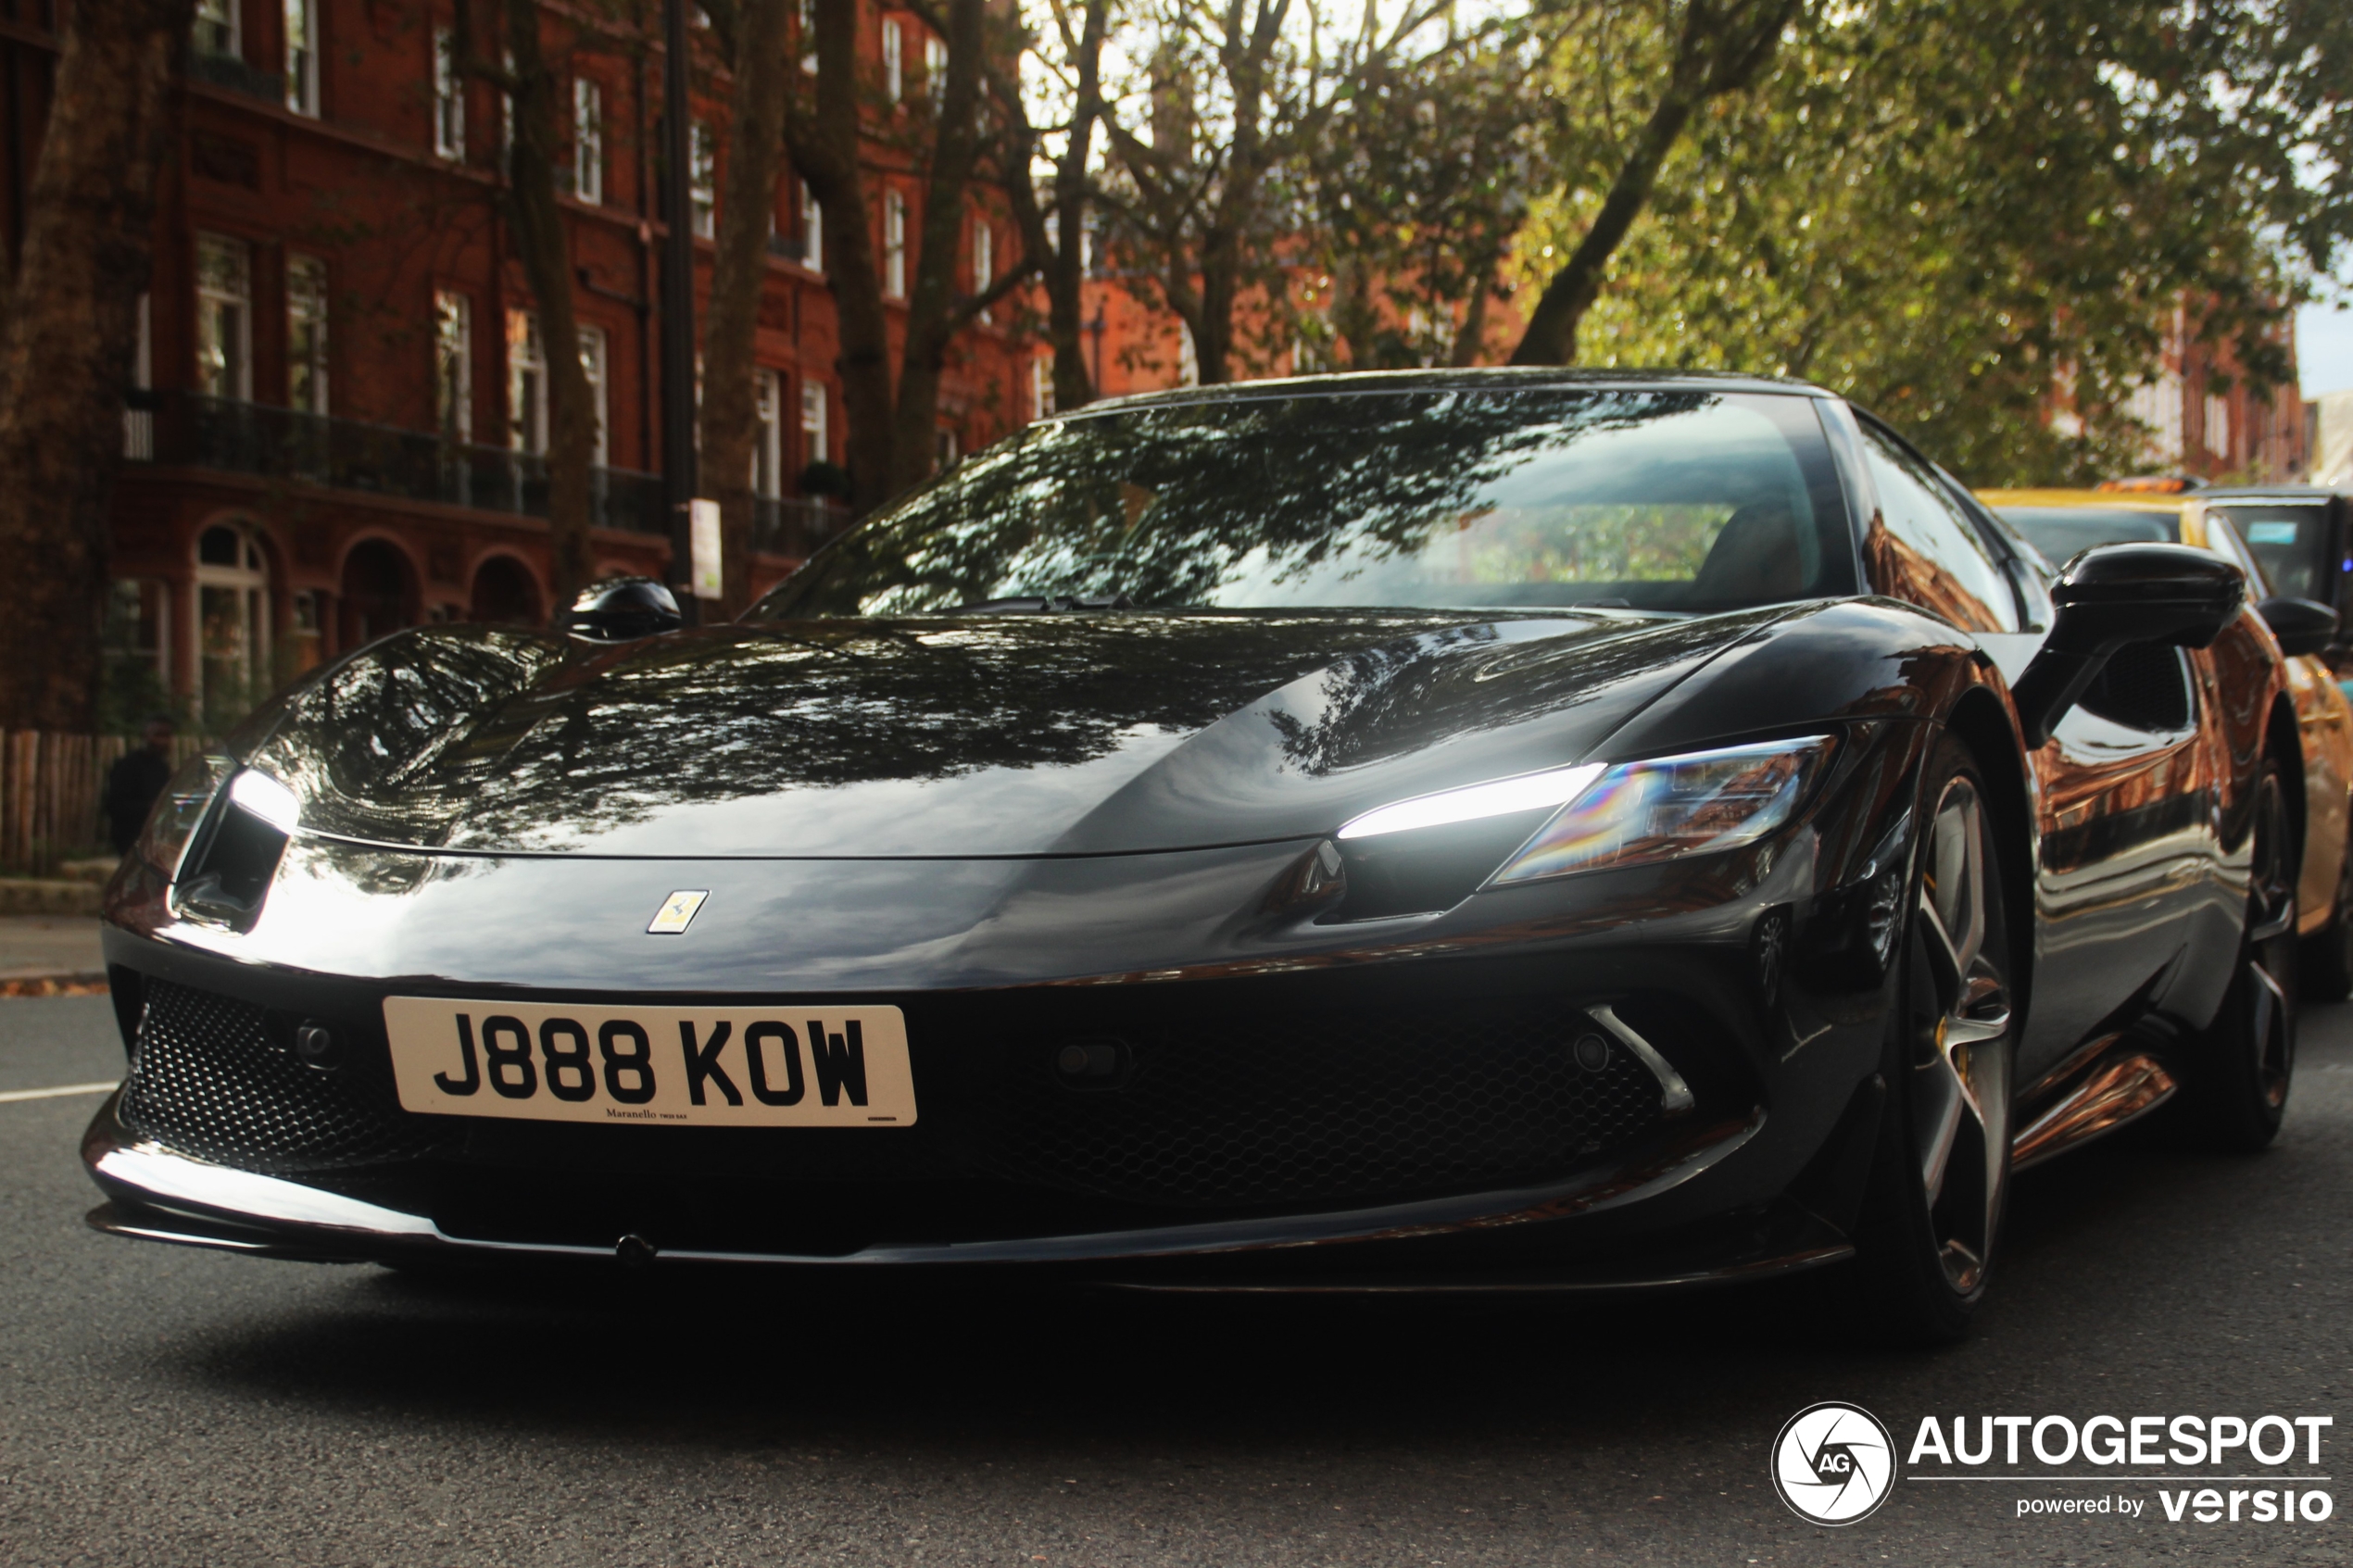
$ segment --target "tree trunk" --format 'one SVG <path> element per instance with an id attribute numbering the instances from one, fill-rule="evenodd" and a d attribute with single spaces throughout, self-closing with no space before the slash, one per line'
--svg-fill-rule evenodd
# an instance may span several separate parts
<path id="1" fill-rule="evenodd" d="M 108 503 L 124 446 L 123 408 L 136 342 L 137 295 L 150 282 L 156 189 L 193 18 L 193 0 L 79 0 L 68 9 L 50 115 L 31 190 L 23 250 L 0 348 L 0 558 L 19 567 L 0 649 L 0 728 L 85 732 L 94 729 L 108 577 Z"/>
<path id="2" fill-rule="evenodd" d="M 892 392 L 887 320 L 870 207 L 861 165 L 862 115 L 857 49 L 858 0 L 815 0 L 817 82 L 813 114 L 788 117 L 792 160 L 820 204 L 826 240 L 825 276 L 837 307 L 837 364 L 848 426 L 847 452 L 853 510 L 862 514 L 888 496 L 893 468 Z"/>
<path id="3" fill-rule="evenodd" d="M 948 24 L 946 83 L 928 84 L 937 97 L 937 119 L 925 184 L 920 251 L 913 263 L 908 323 L 902 351 L 895 413 L 894 462 L 889 494 L 896 495 L 925 483 L 932 475 L 939 387 L 946 352 L 954 332 L 975 315 L 962 306 L 958 285 L 966 216 L 966 198 L 978 160 L 981 56 L 985 45 L 983 0 L 948 0 L 945 16 Z"/>
<path id="4" fill-rule="evenodd" d="M 547 509 L 551 533 L 551 594 L 558 611 L 567 608 L 591 577 L 592 473 L 598 431 L 591 387 L 581 358 L 569 237 L 557 200 L 560 93 L 541 41 L 537 0 L 505 0 L 505 41 L 511 56 L 513 145 L 509 150 L 509 207 L 516 245 L 537 308 L 548 385 Z"/>
<path id="5" fill-rule="evenodd" d="M 724 615 L 732 620 L 749 604 L 753 512 L 752 463 L 758 431 L 755 350 L 758 308 L 766 274 L 767 242 L 783 157 L 787 72 L 795 66 L 786 36 L 786 0 L 743 0 L 736 18 L 729 132 L 729 160 L 719 214 L 712 282 L 704 319 L 704 400 L 701 414 L 701 488 L 721 505 Z"/>
<path id="6" fill-rule="evenodd" d="M 1634 138 L 1595 220 L 1570 257 L 1548 282 L 1510 362 L 1515 365 L 1574 364 L 1580 322 L 1598 296 L 1608 262 L 1648 202 L 1661 169 L 1693 113 L 1710 99 L 1746 87 L 1771 56 L 1801 0 L 1734 0 L 1723 15 L 1698 0 L 1686 9 L 1669 80 L 1647 121 Z"/>

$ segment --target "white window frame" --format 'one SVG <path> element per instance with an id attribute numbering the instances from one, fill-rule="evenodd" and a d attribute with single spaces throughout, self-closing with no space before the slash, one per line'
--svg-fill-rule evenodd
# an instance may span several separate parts
<path id="1" fill-rule="evenodd" d="M 220 521 L 199 531 L 192 549 L 194 571 L 189 586 L 191 624 L 195 628 L 197 662 L 191 706 L 203 717 L 206 667 L 211 659 L 205 646 L 204 606 L 208 588 L 229 595 L 234 608 L 239 646 L 234 657 L 235 678 L 248 700 L 260 697 L 272 662 L 269 560 L 253 528 L 241 521 Z M 202 560 L 203 539 L 217 529 L 225 529 L 236 535 L 239 560 L 237 564 L 208 563 Z"/>
<path id="2" fill-rule="evenodd" d="M 801 384 L 800 408 L 800 423 L 804 465 L 831 461 L 829 442 L 828 396 L 824 383 L 813 378 L 805 378 Z"/>
<path id="3" fill-rule="evenodd" d="M 1051 356 L 1041 352 L 1032 355 L 1030 361 L 1031 418 L 1033 421 L 1049 418 L 1054 411 L 1054 382 Z"/>
<path id="4" fill-rule="evenodd" d="M 715 140 L 708 122 L 698 119 L 690 122 L 689 154 L 690 174 L 689 191 L 692 232 L 698 238 L 714 239 L 717 200 Z"/>
<path id="5" fill-rule="evenodd" d="M 751 469 L 751 489 L 756 496 L 772 499 L 781 496 L 783 483 L 782 406 L 781 379 L 775 370 L 756 369 L 754 380 L 756 429 Z"/>
<path id="6" fill-rule="evenodd" d="M 925 91 L 927 103 L 935 116 L 944 108 L 943 94 L 950 50 L 945 41 L 935 35 L 926 35 L 924 45 L 925 73 Z"/>
<path id="7" fill-rule="evenodd" d="M 901 22 L 896 18 L 885 18 L 881 24 L 881 49 L 885 102 L 891 105 L 898 105 L 904 96 L 904 30 Z"/>
<path id="8" fill-rule="evenodd" d="M 801 262 L 810 271 L 822 273 L 824 270 L 824 217 L 822 206 L 804 182 L 799 188 L 799 209 L 802 246 Z"/>
<path id="9" fill-rule="evenodd" d="M 243 58 L 241 0 L 197 0 L 192 28 L 192 43 L 198 53 Z"/>
<path id="10" fill-rule="evenodd" d="M 289 254 L 286 264 L 287 358 L 287 402 L 290 408 L 323 417 L 331 412 L 329 359 L 330 300 L 326 262 L 311 255 Z M 307 372 L 308 397 L 298 394 L 298 373 Z"/>
<path id="11" fill-rule="evenodd" d="M 509 449 L 530 456 L 545 456 L 548 442 L 547 396 L 548 375 L 540 322 L 535 310 L 511 306 L 506 312 L 505 336 L 508 440 Z"/>
<path id="12" fill-rule="evenodd" d="M 895 189 L 886 191 L 884 204 L 884 295 L 890 299 L 905 299 L 907 292 L 907 205 L 903 195 Z"/>
<path id="13" fill-rule="evenodd" d="M 466 156 L 466 119 L 463 81 L 459 74 L 454 29 L 445 25 L 433 28 L 433 129 L 434 156 L 452 161 L 462 161 Z"/>
<path id="14" fill-rule="evenodd" d="M 471 296 L 460 293 L 437 290 L 434 295 L 434 380 L 437 419 L 443 438 L 464 444 L 472 442 Z"/>
<path id="15" fill-rule="evenodd" d="M 316 119 L 321 111 L 319 94 L 318 0 L 283 0 L 285 105 L 292 113 Z"/>
<path id="16" fill-rule="evenodd" d="M 252 401 L 252 247 L 246 241 L 201 231 L 196 236 L 196 367 L 198 389 L 207 395 L 242 403 Z"/>
<path id="17" fill-rule="evenodd" d="M 994 281 L 994 232 L 985 215 L 975 214 L 973 225 L 971 255 L 973 277 L 973 290 L 975 296 L 984 295 Z M 985 308 L 978 313 L 978 320 L 984 322 L 991 320 L 990 311 Z"/>
<path id="18" fill-rule="evenodd" d="M 582 324 L 578 329 L 578 342 L 582 366 L 589 385 L 594 423 L 593 465 L 598 468 L 610 468 L 608 424 L 608 338 L 603 327 Z"/>
<path id="19" fill-rule="evenodd" d="M 573 192 L 576 199 L 590 205 L 603 205 L 604 194 L 603 101 L 600 83 L 585 76 L 574 79 Z"/>

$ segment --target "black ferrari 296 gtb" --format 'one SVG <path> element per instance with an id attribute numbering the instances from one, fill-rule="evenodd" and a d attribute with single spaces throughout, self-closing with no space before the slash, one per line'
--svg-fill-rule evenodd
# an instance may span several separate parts
<path id="1" fill-rule="evenodd" d="M 1894 1331 L 1957 1335 L 1986 1288 L 2008 1174 L 2161 1105 L 2224 1145 L 2259 1147 L 2277 1127 L 2291 1074 L 2299 750 L 2274 643 L 2228 562 L 2176 545 L 2092 549 L 2055 574 L 1958 485 L 1886 429 L 1811 386 L 1727 376 L 1471 371 L 1307 379 L 1114 401 L 1035 423 L 833 542 L 736 622 L 682 629 L 650 584 L 589 596 L 561 630 L 431 626 L 388 635 L 313 671 L 176 781 L 107 892 L 106 950 L 131 1070 L 85 1139 L 104 1231 L 277 1257 L 410 1261 L 540 1256 L 843 1268 L 1017 1265 L 1149 1288 L 1623 1288 L 1842 1265 Z"/>

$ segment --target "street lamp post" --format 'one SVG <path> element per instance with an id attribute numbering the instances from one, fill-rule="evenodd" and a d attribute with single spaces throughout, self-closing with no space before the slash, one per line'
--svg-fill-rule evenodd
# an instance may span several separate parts
<path id="1" fill-rule="evenodd" d="M 699 621 L 699 603 L 693 593 L 692 516 L 696 490 L 693 245 L 690 189 L 692 179 L 686 0 L 664 0 L 664 94 L 662 218 L 667 229 L 661 272 L 661 443 L 663 490 L 672 551 L 668 578 L 688 623 Z"/>

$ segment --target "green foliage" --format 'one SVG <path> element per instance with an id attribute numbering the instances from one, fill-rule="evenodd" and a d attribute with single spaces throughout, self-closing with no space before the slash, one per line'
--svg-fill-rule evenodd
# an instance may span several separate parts
<path id="1" fill-rule="evenodd" d="M 2158 373 L 2162 339 L 2182 300 L 2203 302 L 2190 325 L 2232 345 L 2251 380 L 2277 382 L 2289 370 L 2275 333 L 2307 269 L 2325 267 L 2352 220 L 2344 196 L 2310 181 L 2312 149 L 2342 144 L 2348 126 L 2309 84 L 2317 52 L 2347 52 L 2345 8 L 2182 12 L 2132 0 L 1869 0 L 1803 26 L 1751 93 L 1710 104 L 1663 170 L 1652 206 L 1616 257 L 1609 282 L 1585 327 L 1584 363 L 1721 368 L 1803 376 L 1838 390 L 1895 422 L 1974 484 L 2071 482 L 2133 466 L 2146 434 L 2123 408 L 2133 387 Z M 1563 188 L 1541 207 L 1522 238 L 1521 259 L 1538 277 L 1582 232 L 1600 198 L 1572 157 Z M 1561 68 L 1567 126 L 1606 119 L 1595 61 L 1568 56 Z"/>

